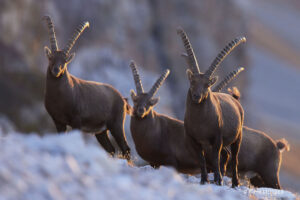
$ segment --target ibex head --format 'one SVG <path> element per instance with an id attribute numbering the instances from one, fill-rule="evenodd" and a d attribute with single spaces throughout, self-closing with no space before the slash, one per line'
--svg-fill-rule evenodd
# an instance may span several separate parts
<path id="1" fill-rule="evenodd" d="M 132 70 L 133 76 L 135 82 L 136 90 L 137 93 L 134 92 L 134 90 L 131 90 L 131 97 L 133 101 L 134 104 L 133 109 L 133 115 L 138 116 L 136 117 L 144 118 L 158 102 L 160 98 L 154 98 L 154 96 L 165 80 L 169 74 L 169 69 L 165 70 L 164 72 L 155 83 L 152 87 L 148 93 L 145 93 L 143 89 L 142 83 L 139 76 L 136 65 L 134 61 L 131 61 L 130 66 Z"/>
<path id="2" fill-rule="evenodd" d="M 50 45 L 51 49 L 50 49 L 46 46 L 44 47 L 45 53 L 49 61 L 49 66 L 50 71 L 53 76 L 58 78 L 59 77 L 64 73 L 67 68 L 67 64 L 71 62 L 75 55 L 75 53 L 70 53 L 70 51 L 79 37 L 81 35 L 85 28 L 89 27 L 89 23 L 85 22 L 79 25 L 76 29 L 72 37 L 68 42 L 66 46 L 62 51 L 58 47 L 56 38 L 55 33 L 54 26 L 50 17 L 45 15 L 43 19 L 47 22 L 49 35 L 50 39 Z"/>
<path id="3" fill-rule="evenodd" d="M 183 41 L 186 53 L 182 54 L 185 58 L 188 64 L 189 69 L 187 69 L 187 75 L 190 82 L 190 90 L 192 101 L 196 103 L 200 103 L 207 98 L 209 92 L 212 85 L 216 83 L 218 77 L 212 76 L 215 70 L 229 53 L 237 46 L 241 43 L 246 41 L 245 37 L 238 38 L 232 41 L 220 52 L 211 65 L 208 70 L 204 73 L 200 72 L 199 66 L 196 58 L 191 44 L 188 37 L 182 28 L 178 28 L 177 31 Z"/>

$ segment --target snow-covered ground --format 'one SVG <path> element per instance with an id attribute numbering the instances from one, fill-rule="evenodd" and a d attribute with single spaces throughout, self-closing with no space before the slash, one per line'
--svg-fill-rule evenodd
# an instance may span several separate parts
<path id="1" fill-rule="evenodd" d="M 82 134 L 78 131 L 73 131 L 67 134 L 57 135 L 57 134 L 40 137 L 34 134 L 26 135 L 11 132 L 4 134 L 0 126 L 0 200 L 32 200 L 53 199 L 57 200 L 64 199 L 93 199 L 97 200 L 106 199 L 246 199 L 250 198 L 269 199 L 279 198 L 290 199 L 296 198 L 293 193 L 286 191 L 263 188 L 257 189 L 241 186 L 236 189 L 230 188 L 231 180 L 224 176 L 224 186 L 220 187 L 213 184 L 203 185 L 199 184 L 199 178 L 179 174 L 171 168 L 162 167 L 158 170 L 154 170 L 150 167 L 135 167 L 130 165 L 124 160 L 111 158 L 100 148 L 98 144 L 84 140 Z"/>

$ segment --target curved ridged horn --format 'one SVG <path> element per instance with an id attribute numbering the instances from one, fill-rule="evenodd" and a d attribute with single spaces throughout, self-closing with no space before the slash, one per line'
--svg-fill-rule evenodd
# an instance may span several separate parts
<path id="1" fill-rule="evenodd" d="M 44 20 L 47 22 L 49 36 L 50 40 L 50 44 L 52 53 L 53 53 L 58 50 L 57 42 L 55 32 L 53 23 L 50 17 L 51 16 L 44 16 L 43 19 Z"/>
<path id="2" fill-rule="evenodd" d="M 79 37 L 86 28 L 89 27 L 89 22 L 84 22 L 82 23 L 76 28 L 74 33 L 71 39 L 70 38 L 66 46 L 63 50 L 65 54 L 65 55 L 69 55 L 68 54 L 72 48 Z"/>
<path id="3" fill-rule="evenodd" d="M 132 71 L 133 76 L 136 88 L 136 90 L 138 95 L 144 93 L 144 92 L 141 80 L 138 72 L 137 69 L 135 62 L 132 60 L 130 63 L 130 67 Z"/>
<path id="4" fill-rule="evenodd" d="M 209 78 L 210 78 L 212 74 L 213 74 L 216 69 L 229 53 L 236 47 L 240 44 L 247 41 L 245 37 L 240 37 L 233 40 L 227 45 L 226 46 L 218 55 L 212 63 L 208 70 L 205 72 L 205 76 Z"/>
<path id="5" fill-rule="evenodd" d="M 169 74 L 170 72 L 170 70 L 168 69 L 163 72 L 163 73 L 155 83 L 148 93 L 148 98 L 152 98 L 156 93 L 163 83 Z"/>
<path id="6" fill-rule="evenodd" d="M 245 69 L 242 67 L 238 68 L 238 69 L 231 72 L 213 89 L 213 92 L 219 92 L 229 83 L 241 72 Z"/>
<path id="7" fill-rule="evenodd" d="M 193 73 L 198 74 L 200 73 L 200 71 L 197 60 L 194 53 L 192 46 L 187 35 L 181 27 L 180 27 L 178 28 L 177 29 L 177 34 L 180 35 L 181 38 L 183 42 L 185 49 L 186 49 L 187 57 L 188 64 Z"/>

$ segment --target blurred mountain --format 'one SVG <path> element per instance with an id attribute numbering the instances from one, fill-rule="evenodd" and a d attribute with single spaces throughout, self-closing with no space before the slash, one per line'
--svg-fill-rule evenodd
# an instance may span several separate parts
<path id="1" fill-rule="evenodd" d="M 229 41 L 238 36 L 246 34 L 246 27 L 244 17 L 239 8 L 233 1 L 202 0 L 198 1 L 170 0 L 163 1 L 153 0 L 97 0 L 75 1 L 43 0 L 39 1 L 27 0 L 1 0 L 0 5 L 0 67 L 0 91 L 1 95 L 0 112 L 14 122 L 18 130 L 25 132 L 36 131 L 40 133 L 54 130 L 54 126 L 43 105 L 43 94 L 45 82 L 45 73 L 48 63 L 43 51 L 43 45 L 50 45 L 45 22 L 41 20 L 44 15 L 50 15 L 54 21 L 59 47 L 63 48 L 76 26 L 81 22 L 87 20 L 91 25 L 78 41 L 73 49 L 77 56 L 69 66 L 69 70 L 80 78 L 89 79 L 110 83 L 118 89 L 125 96 L 129 96 L 129 90 L 134 87 L 131 73 L 128 68 L 129 60 L 134 59 L 142 69 L 141 73 L 146 89 L 151 87 L 155 80 L 165 68 L 171 68 L 171 75 L 158 95 L 162 93 L 160 105 L 157 110 L 170 114 L 182 119 L 184 114 L 185 99 L 188 83 L 185 74 L 186 64 L 180 56 L 184 49 L 182 43 L 176 33 L 176 28 L 181 25 L 188 34 L 196 52 L 201 70 L 206 70 L 217 54 Z M 228 72 L 240 65 L 247 66 L 247 54 L 243 45 L 225 60 L 221 68 L 220 73 Z M 244 88 L 246 81 L 246 72 L 238 79 L 240 87 Z"/>

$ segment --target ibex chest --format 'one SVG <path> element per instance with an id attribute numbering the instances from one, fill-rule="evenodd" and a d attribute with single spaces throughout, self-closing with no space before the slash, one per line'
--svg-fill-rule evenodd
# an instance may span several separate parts
<path id="1" fill-rule="evenodd" d="M 161 130 L 159 126 L 158 128 L 158 124 L 152 122 L 147 120 L 142 120 L 136 119 L 132 116 L 130 126 L 132 137 L 134 141 L 137 150 L 140 156 L 147 160 L 147 158 L 152 157 L 156 154 L 162 154 L 161 148 L 162 150 L 161 142 L 162 144 Z"/>
<path id="2" fill-rule="evenodd" d="M 220 121 L 220 117 L 216 111 L 215 109 L 203 106 L 201 107 L 202 106 L 192 105 L 194 106 L 189 106 L 187 110 L 186 109 L 185 120 L 185 125 L 186 133 L 191 136 L 197 140 L 201 141 L 203 143 L 207 143 L 210 135 L 213 136 L 215 132 L 219 132 L 222 125 L 222 122 Z"/>
<path id="3" fill-rule="evenodd" d="M 76 110 L 73 103 L 73 98 L 70 94 L 68 98 L 64 95 L 60 93 L 62 92 L 49 90 L 46 89 L 45 98 L 45 105 L 46 109 L 51 116 L 53 118 L 57 121 L 65 124 L 69 124 L 72 117 L 76 111 Z"/>

